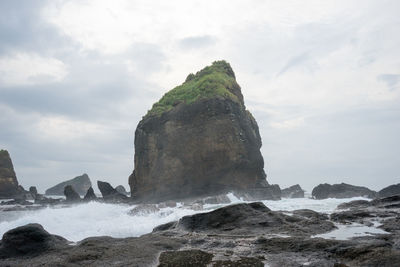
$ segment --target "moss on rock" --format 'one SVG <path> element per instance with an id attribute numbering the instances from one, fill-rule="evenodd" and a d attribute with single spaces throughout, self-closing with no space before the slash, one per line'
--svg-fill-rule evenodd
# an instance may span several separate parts
<path id="1" fill-rule="evenodd" d="M 158 102 L 154 104 L 151 110 L 149 110 L 146 116 L 158 116 L 165 112 L 170 110 L 175 106 L 181 103 L 190 104 L 200 99 L 210 98 L 220 96 L 218 97 L 228 98 L 236 102 L 241 102 L 242 100 L 235 93 L 235 88 L 239 87 L 235 79 L 235 75 L 229 63 L 223 60 L 213 62 L 212 65 L 206 67 L 195 74 L 189 74 L 184 83 L 167 92 Z"/>

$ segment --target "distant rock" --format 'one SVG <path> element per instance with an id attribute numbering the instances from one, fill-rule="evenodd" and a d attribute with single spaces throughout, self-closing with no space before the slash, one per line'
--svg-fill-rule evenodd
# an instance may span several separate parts
<path id="1" fill-rule="evenodd" d="M 92 200 L 96 200 L 97 198 L 97 196 L 96 196 L 92 187 L 90 187 L 84 197 L 84 200 L 88 201 Z"/>
<path id="2" fill-rule="evenodd" d="M 384 188 L 378 192 L 378 194 L 380 198 L 393 196 L 398 195 L 400 195 L 400 183 L 392 185 Z"/>
<path id="3" fill-rule="evenodd" d="M 266 175 L 264 171 L 264 161 L 260 151 L 262 143 L 257 123 L 251 113 L 246 109 L 242 93 L 230 64 L 225 61 L 217 61 L 194 74 L 189 75 L 185 82 L 166 93 L 140 121 L 135 132 L 135 169 L 129 179 L 132 198 L 139 201 L 158 202 L 215 195 L 236 191 L 250 195 L 261 193 L 263 199 L 275 199 L 271 190 L 263 190 L 270 187 L 266 180 Z"/>
<path id="4" fill-rule="evenodd" d="M 128 199 L 129 198 L 125 195 L 120 193 L 115 189 L 107 182 L 99 181 L 97 181 L 97 184 L 100 191 L 103 197 L 103 199 L 107 200 L 120 201 L 124 201 Z"/>
<path id="5" fill-rule="evenodd" d="M 16 198 L 16 196 L 22 193 L 21 189 L 18 184 L 17 178 L 14 169 L 11 158 L 7 150 L 0 150 L 0 198 Z"/>
<path id="6" fill-rule="evenodd" d="M 87 174 L 83 174 L 72 179 L 58 184 L 46 190 L 45 193 L 47 195 L 63 195 L 64 191 L 64 187 L 68 185 L 71 185 L 76 192 L 80 195 L 85 195 L 87 191 L 92 185 L 89 177 Z"/>
<path id="7" fill-rule="evenodd" d="M 325 184 L 321 184 L 315 187 L 312 191 L 312 197 L 316 199 L 337 198 L 344 198 L 359 197 L 374 198 L 378 195 L 376 192 L 371 190 L 366 187 L 356 186 L 344 183 L 339 184 L 335 184 L 331 185 L 326 183 Z"/>
<path id="8" fill-rule="evenodd" d="M 281 192 L 283 198 L 304 198 L 304 193 L 305 191 L 301 188 L 299 184 L 297 184 L 290 187 L 283 189 Z"/>
<path id="9" fill-rule="evenodd" d="M 43 228 L 40 224 L 29 224 L 10 230 L 4 234 L 1 241 L 0 250 L 0 258 L 19 257 L 25 257 L 35 256 L 43 253 L 47 251 L 67 246 L 68 241 L 60 236 L 52 235 L 47 232 Z"/>
<path id="10" fill-rule="evenodd" d="M 31 186 L 29 189 L 29 191 L 32 195 L 35 199 L 36 197 L 36 196 L 38 193 L 37 188 L 35 186 Z"/>
<path id="11" fill-rule="evenodd" d="M 71 185 L 66 185 L 64 189 L 64 193 L 67 202 L 75 202 L 81 200 L 80 196 L 79 195 L 74 189 Z"/>
<path id="12" fill-rule="evenodd" d="M 114 189 L 120 193 L 125 195 L 128 196 L 129 194 L 126 190 L 124 186 L 120 185 L 119 185 Z"/>

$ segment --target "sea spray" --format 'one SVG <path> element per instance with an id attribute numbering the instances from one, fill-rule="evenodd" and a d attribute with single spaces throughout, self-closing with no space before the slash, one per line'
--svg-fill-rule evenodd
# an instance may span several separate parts
<path id="1" fill-rule="evenodd" d="M 0 211 L 0 236 L 10 229 L 30 223 L 40 223 L 49 233 L 60 235 L 71 241 L 79 241 L 85 238 L 93 236 L 110 236 L 119 238 L 126 237 L 133 237 L 142 235 L 151 232 L 154 227 L 171 221 L 175 221 L 186 215 L 210 211 L 230 204 L 208 204 L 203 206 L 203 210 L 194 210 L 180 203 L 174 208 L 163 208 L 156 212 L 152 213 L 133 216 L 129 215 L 129 211 L 135 207 L 131 205 L 115 204 L 110 204 L 95 202 L 89 202 L 89 203 L 70 206 L 60 206 L 50 207 L 38 210 L 12 212 L 14 211 Z M 311 209 L 319 212 L 332 213 L 338 204 L 362 198 L 316 200 L 305 198 L 300 199 L 283 199 L 279 201 L 263 201 L 264 204 L 273 210 L 283 210 L 290 211 L 298 209 Z M 231 204 L 245 202 L 232 194 L 228 194 Z"/>

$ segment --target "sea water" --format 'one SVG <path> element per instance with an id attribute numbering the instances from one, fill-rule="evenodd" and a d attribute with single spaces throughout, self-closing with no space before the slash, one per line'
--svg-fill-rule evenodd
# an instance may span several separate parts
<path id="1" fill-rule="evenodd" d="M 108 236 L 120 238 L 127 237 L 135 237 L 151 232 L 154 227 L 172 221 L 178 220 L 184 216 L 202 212 L 207 212 L 230 204 L 204 205 L 202 210 L 194 210 L 180 203 L 175 208 L 163 208 L 156 212 L 140 214 L 133 216 L 128 213 L 136 206 L 121 204 L 111 204 L 95 202 L 84 203 L 70 206 L 55 206 L 37 210 L 25 211 L 0 211 L 0 238 L 7 231 L 16 227 L 31 223 L 39 223 L 50 233 L 62 236 L 68 240 L 76 242 L 88 237 L 95 236 Z M 298 209 L 311 209 L 319 212 L 332 213 L 339 204 L 364 198 L 333 199 L 317 200 L 306 198 L 298 199 L 284 199 L 276 201 L 267 200 L 262 202 L 272 210 L 277 210 L 289 212 Z M 232 194 L 228 194 L 231 204 L 245 202 L 237 198 Z M 329 234 L 325 237 L 329 238 Z M 367 231 L 370 229 L 363 229 Z"/>

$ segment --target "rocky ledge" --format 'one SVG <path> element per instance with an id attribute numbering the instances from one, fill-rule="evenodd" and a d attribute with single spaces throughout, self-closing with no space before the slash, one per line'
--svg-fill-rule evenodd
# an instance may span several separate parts
<path id="1" fill-rule="evenodd" d="M 91 237 L 72 245 L 63 238 L 51 235 L 39 225 L 29 225 L 11 230 L 4 235 L 0 245 L 1 266 L 188 266 L 343 266 L 400 266 L 400 235 L 399 220 L 400 195 L 388 198 L 347 203 L 339 206 L 339 210 L 331 216 L 309 210 L 300 210 L 285 212 L 272 211 L 260 202 L 232 205 L 209 212 L 184 217 L 177 221 L 158 226 L 151 233 L 135 238 Z M 346 240 L 323 239 L 317 235 L 325 233 L 347 224 L 356 222 L 377 225 L 386 231 L 385 233 L 353 238 Z M 359 214 L 353 217 L 348 214 Z"/>

